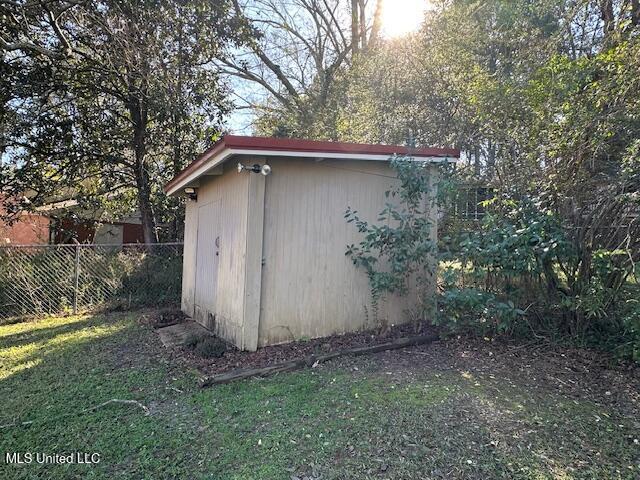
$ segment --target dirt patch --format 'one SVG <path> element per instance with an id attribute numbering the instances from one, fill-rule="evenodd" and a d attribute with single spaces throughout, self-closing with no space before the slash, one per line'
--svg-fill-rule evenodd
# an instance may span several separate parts
<path id="1" fill-rule="evenodd" d="M 435 333 L 435 328 L 425 324 L 407 324 L 393 327 L 383 334 L 373 330 L 332 336 L 305 341 L 299 341 L 286 344 L 260 348 L 255 352 L 246 352 L 232 348 L 220 358 L 205 359 L 198 356 L 189 350 L 181 348 L 176 350 L 177 355 L 197 367 L 199 371 L 208 376 L 214 375 L 241 368 L 250 368 L 265 367 L 315 354 L 327 353 L 357 347 L 370 346 L 385 343 L 398 338 L 409 336 Z"/>
<path id="2" fill-rule="evenodd" d="M 371 356 L 366 359 L 358 359 L 359 368 L 368 368 L 388 372 L 399 376 L 418 373 L 426 368 L 430 371 L 455 372 L 461 376 L 484 385 L 489 385 L 499 382 L 517 389 L 523 388 L 544 395 L 550 393 L 558 394 L 569 399 L 588 399 L 599 405 L 614 408 L 629 417 L 637 417 L 640 406 L 640 365 L 628 362 L 622 362 L 602 352 L 586 349 L 570 348 L 545 342 L 523 343 L 512 341 L 485 340 L 471 337 L 447 338 L 432 344 Z M 337 360 L 343 366 L 348 367 L 353 363 L 352 359 Z M 363 366 L 362 361 L 369 362 Z"/>
<path id="3" fill-rule="evenodd" d="M 426 370 L 430 372 L 453 372 L 463 377 L 490 387 L 494 384 L 509 385 L 516 389 L 522 388 L 545 395 L 549 393 L 558 394 L 568 399 L 589 399 L 599 405 L 614 408 L 629 417 L 636 417 L 640 407 L 640 365 L 620 361 L 602 352 L 586 349 L 570 348 L 543 341 L 526 343 L 513 341 L 491 340 L 462 336 L 442 340 L 434 343 L 355 358 L 341 358 L 319 367 L 384 371 L 386 378 L 420 374 Z M 205 359 L 186 349 L 178 348 L 172 351 L 185 365 L 194 366 L 206 377 L 240 369 L 266 367 L 310 355 L 385 343 L 398 338 L 415 335 L 423 335 L 438 332 L 429 324 L 395 326 L 384 334 L 374 331 L 352 333 L 262 348 L 255 352 L 244 352 L 232 348 L 220 358 Z"/>

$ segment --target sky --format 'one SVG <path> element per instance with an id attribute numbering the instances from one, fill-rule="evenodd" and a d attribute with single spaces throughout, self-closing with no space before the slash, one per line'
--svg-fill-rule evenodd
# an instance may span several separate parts
<path id="1" fill-rule="evenodd" d="M 429 0 L 383 0 L 382 27 L 382 34 L 386 39 L 398 38 L 414 32 L 418 30 L 424 18 L 426 12 L 431 6 Z M 231 133 L 243 135 L 252 135 L 252 122 L 254 117 L 252 112 L 248 110 L 236 110 L 228 117 L 227 126 Z M 232 89 L 241 96 L 245 97 L 251 94 L 252 85 L 244 85 L 241 81 L 232 80 Z"/>

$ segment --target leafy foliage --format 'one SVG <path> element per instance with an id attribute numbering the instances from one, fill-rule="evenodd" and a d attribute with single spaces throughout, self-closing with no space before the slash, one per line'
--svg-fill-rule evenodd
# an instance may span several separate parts
<path id="1" fill-rule="evenodd" d="M 622 323 L 623 325 L 622 340 L 613 347 L 620 355 L 631 358 L 637 362 L 640 362 L 640 302 L 637 297 L 637 290 L 636 295 L 628 297 L 625 301 L 622 311 Z"/>
<path id="2" fill-rule="evenodd" d="M 410 138 L 423 145 L 455 144 L 463 150 L 463 159 L 455 174 L 456 180 L 494 191 L 497 199 L 484 206 L 490 212 L 481 223 L 461 223 L 445 217 L 444 260 L 446 268 L 441 277 L 443 322 L 452 327 L 489 332 L 565 335 L 577 341 L 629 352 L 630 345 L 637 345 L 633 299 L 637 294 L 636 264 L 640 256 L 640 173 L 640 79 L 636 72 L 640 70 L 640 12 L 636 3 L 626 1 L 610 2 L 567 1 L 517 2 L 494 0 L 486 2 L 449 1 L 429 14 L 418 35 L 385 43 L 356 62 L 349 73 L 338 124 L 338 139 L 398 142 Z"/>
<path id="3" fill-rule="evenodd" d="M 360 218 L 357 211 L 349 207 L 344 215 L 348 223 L 353 223 L 363 236 L 362 241 L 358 244 L 349 245 L 346 252 L 356 266 L 365 270 L 369 280 L 374 306 L 387 294 L 407 295 L 410 285 L 415 284 L 427 286 L 425 290 L 420 289 L 418 304 L 423 315 L 433 297 L 428 291 L 435 272 L 436 246 L 434 232 L 434 220 L 431 216 L 435 210 L 437 199 L 437 188 L 433 170 L 427 164 L 402 157 L 394 157 L 390 163 L 397 174 L 399 184 L 385 193 L 387 200 L 375 223 Z"/>
<path id="4" fill-rule="evenodd" d="M 622 249 L 613 250 L 602 248 L 594 250 L 587 259 L 581 249 L 585 246 L 577 242 L 556 212 L 542 200 L 529 198 L 498 197 L 490 201 L 490 208 L 479 228 L 443 240 L 447 247 L 443 254 L 443 290 L 440 322 L 454 329 L 466 329 L 484 334 L 495 333 L 527 334 L 531 331 L 572 337 L 579 342 L 595 344 L 616 350 L 626 356 L 635 355 L 640 338 L 637 334 L 637 313 L 634 307 L 638 289 L 630 280 L 634 273 L 634 263 L 627 261 L 632 252 Z"/>
<path id="5" fill-rule="evenodd" d="M 519 327 L 517 323 L 530 307 L 536 305 L 543 309 L 549 306 L 537 294 L 548 287 L 553 294 L 561 286 L 553 266 L 557 259 L 568 260 L 574 258 L 575 252 L 565 237 L 557 216 L 540 202 L 529 198 L 516 200 L 509 197 L 501 197 L 486 202 L 489 210 L 479 229 L 463 232 L 454 238 L 443 238 L 447 247 L 442 254 L 444 291 L 442 306 L 443 320 L 458 328 L 464 326 L 474 328 L 479 325 L 484 333 L 491 331 L 502 333 L 512 332 Z"/>
<path id="6" fill-rule="evenodd" d="M 226 91 L 216 71 L 208 67 L 215 55 L 228 45 L 240 43 L 246 36 L 241 24 L 230 13 L 230 2 L 173 2 L 163 1 L 83 2 L 5 2 L 0 7 L 3 20 L 0 36 L 14 39 L 0 59 L 3 76 L 1 95 L 3 117 L 0 184 L 5 195 L 18 203 L 24 195 L 30 196 L 31 204 L 16 206 L 34 208 L 53 199 L 73 197 L 80 202 L 79 211 L 106 210 L 113 215 L 139 211 L 146 242 L 158 240 L 158 223 L 168 225 L 164 237 L 177 238 L 181 215 L 181 203 L 175 199 L 167 200 L 162 189 L 163 184 L 209 143 L 213 134 L 221 130 L 222 117 L 230 108 Z"/>

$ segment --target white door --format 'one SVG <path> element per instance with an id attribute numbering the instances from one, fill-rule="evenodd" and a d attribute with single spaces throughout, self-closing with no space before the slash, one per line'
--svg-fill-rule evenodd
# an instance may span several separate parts
<path id="1" fill-rule="evenodd" d="M 197 244 L 196 253 L 196 262 L 195 305 L 195 320 L 207 328 L 215 330 L 216 299 L 220 241 L 219 200 L 199 207 L 198 212 Z"/>

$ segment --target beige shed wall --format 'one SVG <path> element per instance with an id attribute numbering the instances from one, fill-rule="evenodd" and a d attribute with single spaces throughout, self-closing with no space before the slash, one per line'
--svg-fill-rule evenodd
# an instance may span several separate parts
<path id="1" fill-rule="evenodd" d="M 183 312 L 192 317 L 194 316 L 195 307 L 194 303 L 195 293 L 195 277 L 197 237 L 197 218 L 198 206 L 196 202 L 191 201 L 187 201 L 185 208 L 185 216 L 183 258 L 182 293 L 181 304 L 181 308 Z"/>
<path id="2" fill-rule="evenodd" d="M 182 308 L 190 317 L 195 315 L 194 300 L 196 286 L 197 252 L 198 207 L 214 201 L 220 201 L 219 232 L 219 264 L 216 293 L 215 324 L 214 330 L 217 335 L 241 347 L 243 346 L 243 328 L 245 293 L 245 265 L 247 237 L 247 214 L 249 174 L 239 175 L 232 164 L 224 167 L 224 174 L 201 177 L 197 202 L 189 201 L 186 206 L 183 271 Z M 206 324 L 206 319 L 195 319 Z"/>
<path id="3" fill-rule="evenodd" d="M 316 161 L 309 159 L 269 159 L 273 172 L 266 180 L 265 196 L 261 309 L 259 327 L 259 346 L 281 343 L 306 337 L 311 338 L 375 327 L 369 284 L 364 271 L 355 267 L 345 253 L 348 244 L 359 242 L 361 238 L 354 225 L 346 222 L 344 215 L 347 205 L 357 210 L 361 218 L 375 222 L 386 201 L 384 194 L 396 180 L 389 164 L 385 162 L 335 160 Z M 416 296 L 413 291 L 410 296 L 390 298 L 379 306 L 378 319 L 395 325 L 410 320 L 406 310 L 415 304 Z M 434 232 L 436 236 L 435 216 L 433 214 Z"/>

